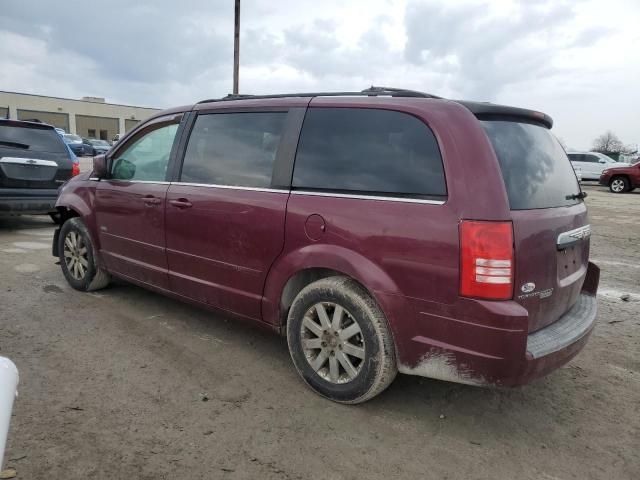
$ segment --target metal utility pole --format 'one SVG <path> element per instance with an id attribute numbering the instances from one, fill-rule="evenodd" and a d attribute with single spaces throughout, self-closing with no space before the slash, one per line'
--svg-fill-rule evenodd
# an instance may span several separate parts
<path id="1" fill-rule="evenodd" d="M 239 93 L 239 60 L 240 22 L 240 0 L 235 0 L 235 11 L 234 34 L 234 54 L 233 77 L 233 94 L 236 95 Z"/>

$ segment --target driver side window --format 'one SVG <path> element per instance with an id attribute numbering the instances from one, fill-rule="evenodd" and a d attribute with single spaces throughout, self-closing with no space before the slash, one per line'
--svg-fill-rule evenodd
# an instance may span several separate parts
<path id="1" fill-rule="evenodd" d="M 113 161 L 111 171 L 111 178 L 118 180 L 164 181 L 166 177 L 166 172 L 175 136 L 178 128 L 178 124 L 166 124 L 148 132 L 134 140 L 121 151 Z"/>

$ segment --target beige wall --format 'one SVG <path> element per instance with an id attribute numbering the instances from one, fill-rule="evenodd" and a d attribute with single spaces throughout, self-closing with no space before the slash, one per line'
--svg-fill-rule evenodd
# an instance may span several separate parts
<path id="1" fill-rule="evenodd" d="M 125 131 L 127 132 L 129 131 L 141 122 L 138 120 L 125 119 Z"/>
<path id="2" fill-rule="evenodd" d="M 17 109 L 17 120 L 39 120 L 42 122 L 47 123 L 56 127 L 61 128 L 68 132 L 69 130 L 69 115 L 64 113 L 58 113 L 29 110 Z"/>
<path id="3" fill-rule="evenodd" d="M 81 115 L 76 115 L 76 133 L 82 137 L 95 138 L 111 141 L 119 131 L 119 122 L 117 118 L 111 118 Z M 88 131 L 92 129 L 92 133 Z"/>
<path id="4" fill-rule="evenodd" d="M 94 117 L 112 119 L 117 119 L 117 133 L 124 134 L 126 129 L 126 120 L 134 120 L 139 121 L 144 120 L 159 111 L 159 109 L 97 102 L 35 95 L 12 92 L 0 91 L 0 102 L 1 108 L 9 108 L 9 117 L 15 119 L 19 118 L 17 110 L 39 112 L 42 117 L 43 113 L 55 114 L 48 121 L 60 122 L 64 115 L 68 120 L 68 128 L 63 127 L 67 132 L 84 134 L 89 132 L 77 132 L 76 117 Z M 79 120 L 83 126 L 84 120 Z M 109 129 L 114 127 L 110 124 Z"/>

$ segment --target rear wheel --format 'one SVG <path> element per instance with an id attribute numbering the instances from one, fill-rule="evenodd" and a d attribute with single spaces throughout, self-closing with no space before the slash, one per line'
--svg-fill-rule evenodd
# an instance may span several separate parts
<path id="1" fill-rule="evenodd" d="M 611 192 L 616 193 L 623 193 L 628 191 L 630 186 L 629 182 L 627 178 L 622 176 L 617 176 L 612 178 L 609 185 Z"/>
<path id="2" fill-rule="evenodd" d="M 384 390 L 394 380 L 397 370 L 393 341 L 385 317 L 373 299 L 358 283 L 347 277 L 329 277 L 315 282 L 304 288 L 295 299 L 290 310 L 287 325 L 287 337 L 290 353 L 295 367 L 306 383 L 317 393 L 336 402 L 355 404 L 369 400 Z"/>
<path id="3" fill-rule="evenodd" d="M 73 288 L 83 291 L 91 291 L 106 287 L 110 281 L 110 277 L 108 273 L 97 266 L 96 261 L 94 244 L 86 227 L 80 218 L 74 217 L 65 222 L 61 229 L 58 241 L 58 249 L 61 268 L 66 279 Z"/>

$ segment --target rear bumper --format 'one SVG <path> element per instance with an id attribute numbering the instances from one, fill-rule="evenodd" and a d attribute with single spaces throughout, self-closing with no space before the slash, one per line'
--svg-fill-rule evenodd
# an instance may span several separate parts
<path id="1" fill-rule="evenodd" d="M 429 307 L 422 302 L 409 312 L 405 309 L 405 314 L 412 314 L 416 320 L 410 327 L 410 331 L 402 325 L 393 324 L 400 372 L 468 384 L 513 386 L 526 384 L 557 369 L 572 359 L 584 347 L 594 327 L 597 314 L 596 294 L 599 281 L 599 268 L 590 262 L 579 299 L 572 308 L 555 322 L 529 335 L 527 310 L 514 302 L 489 302 L 464 299 L 452 309 L 451 314 L 424 312 Z"/>
<path id="2" fill-rule="evenodd" d="M 0 189 L 0 214 L 8 215 L 13 214 L 40 214 L 55 211 L 55 205 L 58 195 L 58 189 L 3 189 Z"/>

